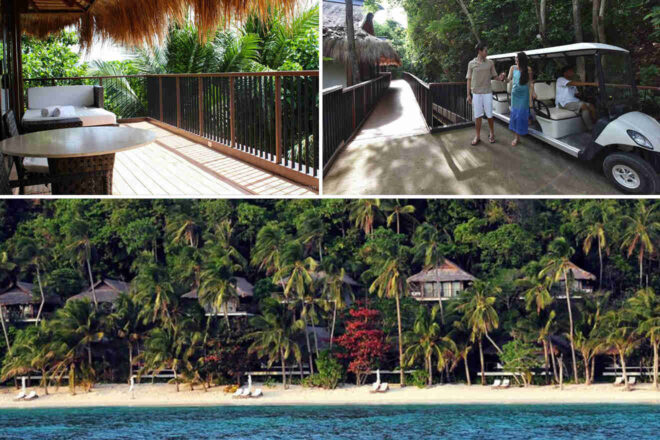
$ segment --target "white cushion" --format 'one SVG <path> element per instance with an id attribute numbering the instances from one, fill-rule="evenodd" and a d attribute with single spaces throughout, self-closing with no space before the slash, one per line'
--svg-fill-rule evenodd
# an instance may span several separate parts
<path id="1" fill-rule="evenodd" d="M 556 107 L 549 107 L 549 111 L 550 113 L 551 119 L 556 120 L 560 120 L 572 118 L 576 117 L 577 115 L 576 113 L 570 110 L 562 108 Z"/>
<path id="2" fill-rule="evenodd" d="M 552 82 L 549 84 L 542 82 L 534 82 L 534 91 L 536 95 L 536 99 L 542 101 L 555 101 L 555 82 Z"/>
<path id="3" fill-rule="evenodd" d="M 80 85 L 76 86 L 61 86 L 39 87 L 28 88 L 28 109 L 39 109 L 55 105 L 69 105 L 79 107 L 90 106 L 94 106 L 94 86 L 85 86 Z"/>
<path id="4" fill-rule="evenodd" d="M 83 126 L 88 126 L 111 125 L 116 124 L 116 115 L 113 113 L 104 109 L 93 107 L 75 107 L 76 116 L 82 120 Z"/>
<path id="5" fill-rule="evenodd" d="M 40 173 L 47 174 L 49 171 L 48 161 L 47 158 L 39 157 L 27 157 L 23 159 L 23 165 L 26 171 L 32 173 Z"/>
<path id="6" fill-rule="evenodd" d="M 74 107 L 74 117 L 80 118 L 84 126 L 88 126 L 109 125 L 116 124 L 116 115 L 113 113 L 106 110 L 94 107 Z M 40 110 L 32 109 L 34 110 L 26 110 L 26 111 L 23 117 L 23 122 L 55 121 L 69 118 L 71 117 L 43 117 Z"/>

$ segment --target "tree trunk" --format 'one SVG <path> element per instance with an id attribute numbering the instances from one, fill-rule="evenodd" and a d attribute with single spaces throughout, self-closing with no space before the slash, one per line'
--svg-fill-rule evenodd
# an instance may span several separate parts
<path id="1" fill-rule="evenodd" d="M 577 385 L 578 381 L 578 374 L 576 358 L 574 342 L 574 327 L 570 297 L 569 281 L 566 270 L 564 270 L 564 278 L 565 284 L 567 305 L 569 317 L 569 325 L 570 327 L 569 332 L 571 351 L 573 367 L 574 380 Z"/>
<path id="2" fill-rule="evenodd" d="M 432 384 L 433 379 L 432 364 L 431 357 L 429 356 L 427 360 L 427 365 L 429 377 L 428 378 L 428 386 L 431 386 Z"/>
<path id="3" fill-rule="evenodd" d="M 307 327 L 307 317 L 306 315 L 304 320 L 305 324 L 305 330 L 306 344 L 308 352 L 309 366 L 310 375 L 314 374 L 313 361 L 311 346 L 308 332 Z"/>
<path id="4" fill-rule="evenodd" d="M 625 358 L 623 352 L 623 350 L 619 350 L 619 354 L 622 367 L 624 382 L 626 390 L 630 390 L 629 382 L 627 376 Z"/>
<path id="5" fill-rule="evenodd" d="M 654 359 L 653 374 L 653 384 L 655 389 L 657 390 L 659 389 L 658 378 L 659 360 L 658 345 L 659 345 L 658 341 L 654 340 L 652 344 L 653 346 Z"/>
<path id="6" fill-rule="evenodd" d="M 591 366 L 590 377 L 592 381 L 592 383 L 595 376 L 595 357 L 594 355 L 591 359 Z"/>
<path id="7" fill-rule="evenodd" d="M 132 366 L 133 362 L 132 343 L 130 342 L 128 342 L 129 362 L 129 374 L 128 376 L 129 384 L 132 376 Z"/>
<path id="8" fill-rule="evenodd" d="M 556 359 L 554 353 L 554 347 L 551 341 L 547 341 L 549 342 L 550 354 L 552 365 L 554 382 L 557 383 L 559 382 L 558 378 L 557 365 Z"/>
<path id="9" fill-rule="evenodd" d="M 69 388 L 72 396 L 76 394 L 75 389 L 75 364 L 71 364 L 69 370 Z"/>
<path id="10" fill-rule="evenodd" d="M 224 310 L 224 315 L 228 331 L 228 333 L 231 333 L 231 328 L 228 316 L 228 307 L 226 303 L 223 304 Z"/>
<path id="11" fill-rule="evenodd" d="M 35 323 L 35 325 L 38 325 L 45 302 L 45 296 L 43 290 L 41 281 L 39 265 L 37 264 L 36 266 L 38 283 L 39 285 L 41 299 Z"/>
<path id="12" fill-rule="evenodd" d="M 88 355 L 88 364 L 91 369 L 92 367 L 92 359 L 91 344 L 87 344 L 86 350 Z"/>
<path id="13" fill-rule="evenodd" d="M 560 355 L 559 360 L 559 385 L 561 390 L 563 390 L 563 365 L 564 367 L 563 359 L 563 355 Z"/>
<path id="14" fill-rule="evenodd" d="M 600 269 L 599 286 L 599 290 L 601 290 L 602 286 L 603 268 L 603 264 L 602 253 L 600 237 L 598 239 L 598 249 L 599 255 Z"/>
<path id="15" fill-rule="evenodd" d="M 476 26 L 472 17 L 464 1 L 465 0 L 457 0 L 458 3 L 470 24 L 470 28 L 473 35 L 478 43 L 481 42 Z"/>
<path id="16" fill-rule="evenodd" d="M 4 306 L 0 305 L 0 322 L 2 326 L 4 336 L 7 347 L 7 352 L 11 354 L 11 345 L 8 336 L 8 334 L 4 318 L 4 314 L 5 308 Z"/>
<path id="17" fill-rule="evenodd" d="M 484 334 L 489 341 L 496 349 L 500 355 L 504 353 L 502 351 L 499 347 L 492 339 L 489 335 L 488 332 L 485 332 Z"/>
<path id="18" fill-rule="evenodd" d="M 441 322 L 443 326 L 445 323 L 444 317 L 444 313 L 442 301 L 442 297 L 440 294 L 438 298 L 440 308 L 441 318 Z M 436 274 L 435 278 L 435 282 L 433 286 L 433 293 L 435 294 L 436 289 L 439 281 L 438 278 L 437 269 L 435 273 Z M 436 268 L 433 269 L 436 269 L 438 265 L 438 262 L 436 262 Z M 422 289 L 424 288 L 422 285 Z"/>
<path id="19" fill-rule="evenodd" d="M 544 366 L 545 380 L 547 386 L 549 383 L 549 379 L 548 350 L 548 344 L 546 340 L 543 340 L 542 343 L 543 343 L 544 357 Z"/>
<path id="20" fill-rule="evenodd" d="M 179 383 L 176 369 L 173 369 L 175 384 L 176 388 L 176 392 L 179 392 Z"/>
<path id="21" fill-rule="evenodd" d="M 580 8 L 581 4 L 581 0 L 572 0 L 572 11 L 575 43 L 579 43 L 583 42 L 583 34 L 581 25 Z M 583 57 L 577 57 L 576 60 L 577 69 L 577 73 L 579 77 L 578 81 L 584 81 L 586 77 L 585 76 L 585 63 Z"/>
<path id="22" fill-rule="evenodd" d="M 598 19 L 598 36 L 599 42 L 604 44 L 606 43 L 605 22 L 606 0 L 600 0 L 600 7 Z"/>
<path id="23" fill-rule="evenodd" d="M 546 47 L 546 0 L 535 0 L 535 9 L 539 32 L 541 44 Z"/>
<path id="24" fill-rule="evenodd" d="M 89 258 L 86 258 L 86 263 L 88 271 L 88 275 L 90 280 L 90 284 L 92 292 L 93 300 L 95 305 L 95 309 L 98 309 L 98 305 L 97 296 L 96 298 L 94 283 Z"/>
<path id="25" fill-rule="evenodd" d="M 334 303 L 333 316 L 331 328 L 330 340 L 329 345 L 332 349 L 336 321 L 337 307 L 337 302 L 335 301 Z"/>
<path id="26" fill-rule="evenodd" d="M 48 380 L 47 373 L 46 369 L 41 368 L 42 377 L 42 381 L 44 390 L 44 394 L 46 395 L 50 394 L 48 392 Z"/>
<path id="27" fill-rule="evenodd" d="M 318 359 L 319 356 L 319 353 L 318 340 L 315 324 L 313 321 L 311 322 L 312 326 L 314 339 L 315 349 L 315 353 Z"/>
<path id="28" fill-rule="evenodd" d="M 348 53 L 348 62 L 351 74 L 351 76 L 347 84 L 349 86 L 354 85 L 360 82 L 360 73 L 357 59 L 355 41 L 354 28 L 353 5 L 352 0 L 346 0 L 345 2 L 346 8 L 346 25 L 345 23 Z"/>
<path id="29" fill-rule="evenodd" d="M 585 361 L 584 363 L 585 373 L 585 385 L 591 385 L 590 373 L 589 369 L 590 367 L 590 363 L 588 358 L 583 354 L 583 357 Z"/>
<path id="30" fill-rule="evenodd" d="M 402 327 L 399 294 L 397 290 L 395 298 L 397 314 L 398 334 L 399 356 L 400 378 L 400 386 L 405 388 L 405 378 L 404 371 L 403 352 Z"/>
<path id="31" fill-rule="evenodd" d="M 592 23 L 591 25 L 592 29 L 593 39 L 594 43 L 599 41 L 598 28 L 598 16 L 600 4 L 600 0 L 592 0 Z"/>
<path id="32" fill-rule="evenodd" d="M 482 386 L 486 385 L 485 374 L 484 357 L 483 355 L 482 342 L 480 338 L 478 342 L 479 349 L 481 368 L 481 382 Z"/>
<path id="33" fill-rule="evenodd" d="M 639 285 L 641 289 L 643 286 L 643 252 L 644 251 L 640 250 L 639 263 Z"/>
<path id="34" fill-rule="evenodd" d="M 283 385 L 284 389 L 287 389 L 286 376 L 285 360 L 284 351 L 283 349 L 280 349 L 281 366 Z"/>
<path id="35" fill-rule="evenodd" d="M 466 355 L 463 359 L 464 361 L 465 370 L 466 374 L 467 384 L 469 386 L 471 386 L 471 381 L 469 367 L 467 357 Z"/>

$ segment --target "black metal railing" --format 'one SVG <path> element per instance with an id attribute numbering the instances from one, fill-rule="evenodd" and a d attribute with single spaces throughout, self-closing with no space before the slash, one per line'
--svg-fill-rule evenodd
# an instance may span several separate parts
<path id="1" fill-rule="evenodd" d="M 433 110 L 430 84 L 423 81 L 412 74 L 404 71 L 403 77 L 410 86 L 416 99 L 428 127 L 433 128 Z"/>
<path id="2" fill-rule="evenodd" d="M 324 130 L 323 141 L 323 161 L 324 171 L 328 170 L 341 149 L 357 132 L 377 103 L 390 86 L 391 75 L 388 71 L 378 77 L 346 88 L 339 86 L 330 88 L 323 91 L 323 102 L 324 106 L 323 123 Z"/>

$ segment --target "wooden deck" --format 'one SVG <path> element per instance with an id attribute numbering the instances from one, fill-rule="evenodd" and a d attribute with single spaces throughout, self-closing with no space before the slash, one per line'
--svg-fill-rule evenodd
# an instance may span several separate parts
<path id="1" fill-rule="evenodd" d="M 125 197 L 138 196 L 257 196 L 263 195 L 280 196 L 312 196 L 318 194 L 310 189 L 273 174 L 172 133 L 148 122 L 122 124 L 122 125 L 151 130 L 157 135 L 156 141 L 146 146 L 116 154 L 112 195 Z M 50 194 L 48 188 L 40 186 L 26 188 L 26 195 L 39 195 Z"/>

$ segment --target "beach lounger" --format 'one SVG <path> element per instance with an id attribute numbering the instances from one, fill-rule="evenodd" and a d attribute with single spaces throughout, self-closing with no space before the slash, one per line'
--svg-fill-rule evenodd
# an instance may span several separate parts
<path id="1" fill-rule="evenodd" d="M 636 383 L 636 378 L 637 377 L 633 376 L 632 377 L 628 379 L 628 384 L 631 385 L 635 385 Z"/>
<path id="2" fill-rule="evenodd" d="M 378 390 L 380 386 L 380 382 L 374 382 L 372 385 L 372 387 L 371 392 L 373 393 L 378 392 Z"/>
<path id="3" fill-rule="evenodd" d="M 252 398 L 256 398 L 264 396 L 263 395 L 262 390 L 259 388 L 254 391 L 250 393 L 250 397 Z"/>
<path id="4" fill-rule="evenodd" d="M 244 392 L 247 391 L 247 388 L 239 388 L 233 393 L 232 397 L 234 398 L 238 398 L 243 397 Z M 249 394 L 249 391 L 248 392 Z"/>
<path id="5" fill-rule="evenodd" d="M 616 378 L 613 385 L 616 386 L 620 386 L 624 384 L 624 380 L 623 376 Z"/>
<path id="6" fill-rule="evenodd" d="M 31 400 L 35 399 L 39 397 L 36 392 L 37 391 L 32 391 L 23 399 L 26 400 Z"/>
<path id="7" fill-rule="evenodd" d="M 380 393 L 384 393 L 388 391 L 389 390 L 389 386 L 388 383 L 381 383 L 379 387 L 378 388 L 377 392 Z"/>
<path id="8" fill-rule="evenodd" d="M 499 388 L 508 388 L 510 385 L 510 380 L 508 379 L 504 379 L 502 382 L 502 383 Z"/>
<path id="9" fill-rule="evenodd" d="M 497 388 L 501 386 L 502 381 L 500 379 L 496 379 L 491 386 L 494 388 Z"/>
<path id="10" fill-rule="evenodd" d="M 23 400 L 26 396 L 26 394 L 24 390 L 22 390 L 19 394 L 15 396 L 13 400 L 17 401 L 19 400 Z"/>

